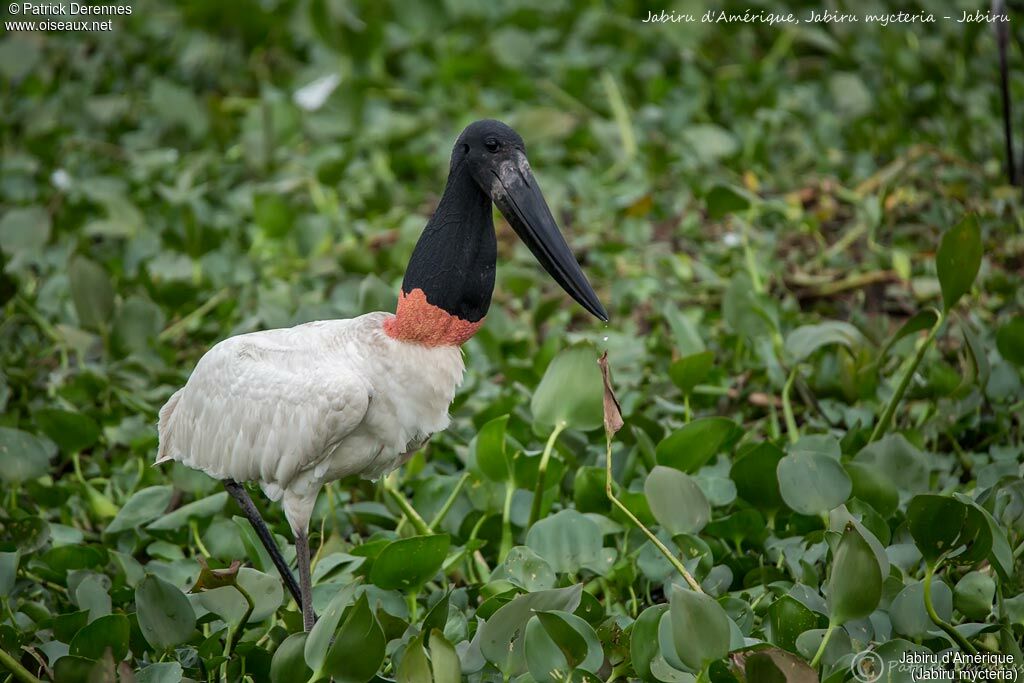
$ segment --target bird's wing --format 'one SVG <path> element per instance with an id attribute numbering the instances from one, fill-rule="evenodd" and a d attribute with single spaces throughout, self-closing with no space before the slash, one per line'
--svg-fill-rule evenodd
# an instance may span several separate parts
<path id="1" fill-rule="evenodd" d="M 348 362 L 338 341 L 312 325 L 296 328 L 241 335 L 219 343 L 202 358 L 185 386 L 171 398 L 160 415 L 160 454 L 157 462 L 171 458 L 219 478 L 231 478 L 241 481 L 257 480 L 283 489 L 300 473 L 318 464 L 363 421 L 369 402 L 369 385 Z"/>

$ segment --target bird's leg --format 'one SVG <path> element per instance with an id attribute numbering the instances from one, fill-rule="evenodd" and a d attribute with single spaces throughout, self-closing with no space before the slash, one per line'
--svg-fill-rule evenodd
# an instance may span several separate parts
<path id="1" fill-rule="evenodd" d="M 250 522 L 254 530 L 270 556 L 272 561 L 279 572 L 286 587 L 298 604 L 302 605 L 302 595 L 299 587 L 287 563 L 284 559 L 271 533 L 244 487 L 236 481 L 228 479 L 223 481 L 224 487 L 239 505 Z"/>
<path id="2" fill-rule="evenodd" d="M 307 632 L 311 630 L 315 622 L 315 616 L 312 605 L 310 559 L 310 555 L 307 529 L 303 528 L 295 533 L 296 549 L 300 584 L 302 597 L 301 604 L 304 628 Z"/>

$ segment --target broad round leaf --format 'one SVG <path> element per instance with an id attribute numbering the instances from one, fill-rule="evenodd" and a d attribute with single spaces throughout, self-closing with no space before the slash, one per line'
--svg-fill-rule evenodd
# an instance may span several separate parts
<path id="1" fill-rule="evenodd" d="M 108 647 L 111 651 L 114 661 L 121 661 L 127 656 L 129 649 L 129 642 L 130 626 L 128 617 L 122 614 L 108 614 L 97 619 L 87 625 L 75 635 L 69 646 L 69 654 L 95 660 L 101 659 Z"/>
<path id="2" fill-rule="evenodd" d="M 447 534 L 437 535 L 419 536 L 396 540 L 386 545 L 375 560 L 370 571 L 369 580 L 374 584 L 386 590 L 407 590 L 421 585 L 436 575 L 443 563 L 450 545 L 450 538 Z"/>
<path id="3" fill-rule="evenodd" d="M 779 461 L 784 457 L 784 453 L 778 447 L 768 442 L 763 442 L 746 452 L 734 462 L 729 473 L 736 486 L 738 496 L 748 503 L 762 510 L 776 510 L 784 504 L 779 488 L 776 473 Z"/>
<path id="4" fill-rule="evenodd" d="M 690 669 L 699 671 L 712 662 L 722 659 L 728 654 L 730 643 L 730 621 L 724 610 L 712 597 L 675 586 L 671 593 L 669 614 L 673 641 L 677 657 Z"/>
<path id="5" fill-rule="evenodd" d="M 111 522 L 104 531 L 105 534 L 114 534 L 124 531 L 134 529 L 156 518 L 165 511 L 171 499 L 173 487 L 169 486 L 153 486 L 136 491 L 124 504 Z"/>
<path id="6" fill-rule="evenodd" d="M 710 417 L 695 420 L 685 425 L 662 440 L 656 447 L 657 464 L 673 467 L 684 472 L 695 472 L 717 454 L 730 448 L 742 434 L 742 430 L 730 419 L 719 417 Z"/>
<path id="7" fill-rule="evenodd" d="M 582 583 L 565 588 L 541 591 L 519 595 L 493 613 L 480 628 L 479 633 L 481 652 L 486 659 L 504 672 L 510 674 L 521 673 L 526 670 L 523 639 L 527 623 L 536 611 L 557 610 L 572 612 L 579 606 L 582 592 Z"/>
<path id="8" fill-rule="evenodd" d="M 890 479 L 884 475 L 882 471 L 875 467 L 861 462 L 847 462 L 843 466 L 851 481 L 852 487 L 851 496 L 866 502 L 883 517 L 887 517 L 897 510 L 899 503 L 899 492 Z"/>
<path id="9" fill-rule="evenodd" d="M 561 511 L 534 524 L 527 533 L 526 542 L 527 546 L 543 559 L 557 572 L 578 572 L 582 567 L 603 575 L 610 567 L 609 558 L 603 547 L 603 537 L 599 526 L 590 518 L 572 509 Z"/>
<path id="10" fill-rule="evenodd" d="M 531 411 L 535 425 L 540 433 L 549 433 L 556 425 L 563 424 L 570 428 L 586 431 L 596 429 L 603 425 L 603 383 L 597 363 L 598 355 L 593 345 L 585 343 L 566 348 L 553 358 L 536 389 L 531 402 Z"/>
<path id="11" fill-rule="evenodd" d="M 537 613 L 535 617 L 528 622 L 525 643 L 525 655 L 530 673 L 539 681 L 557 681 L 552 670 L 560 668 L 565 672 L 580 669 L 591 672 L 599 669 L 604 659 L 604 653 L 599 639 L 590 624 L 574 614 L 557 610 Z"/>
<path id="12" fill-rule="evenodd" d="M 892 482 L 900 491 L 914 494 L 929 490 L 929 465 L 925 455 L 901 434 L 891 434 L 863 447 L 854 458 L 855 462 L 871 465 L 886 479 Z"/>
<path id="13" fill-rule="evenodd" d="M 796 652 L 796 640 L 802 632 L 819 627 L 819 616 L 791 596 L 785 595 L 775 600 L 770 606 L 768 611 L 771 627 L 771 642 L 786 650 Z"/>
<path id="14" fill-rule="evenodd" d="M 365 591 L 349 612 L 328 651 L 320 673 L 329 674 L 338 683 L 365 683 L 374 677 L 384 659 L 386 641 L 384 632 L 370 608 Z"/>
<path id="15" fill-rule="evenodd" d="M 175 586 L 153 575 L 147 575 L 136 588 L 135 595 L 139 625 L 143 635 L 147 641 L 154 649 L 161 651 L 186 642 L 195 630 L 196 617 L 187 596 Z"/>
<path id="16" fill-rule="evenodd" d="M 883 577 L 880 565 L 874 551 L 855 525 L 848 524 L 835 552 L 829 574 L 827 586 L 827 599 L 831 621 L 837 625 L 868 616 L 878 606 L 882 593 Z"/>
<path id="17" fill-rule="evenodd" d="M 787 335 L 784 348 L 793 363 L 798 363 L 809 357 L 820 348 L 830 345 L 840 345 L 850 349 L 856 349 L 866 344 L 866 340 L 861 332 L 851 324 L 841 321 L 826 321 L 826 322 L 798 327 Z"/>
<path id="18" fill-rule="evenodd" d="M 939 632 L 939 628 L 931 619 L 927 612 L 924 601 L 924 583 L 919 581 L 905 586 L 893 600 L 888 611 L 895 632 L 915 639 L 924 637 L 933 632 Z M 952 617 L 953 601 L 952 592 L 942 580 L 933 577 L 931 589 L 933 606 L 941 619 L 948 621 Z"/>
<path id="19" fill-rule="evenodd" d="M 954 606 L 969 619 L 984 621 L 991 612 L 996 590 L 996 584 L 992 577 L 977 571 L 973 571 L 963 576 L 954 588 Z"/>
<path id="20" fill-rule="evenodd" d="M 1024 367 L 1024 316 L 1017 315 L 998 328 L 996 335 L 997 348 L 1004 359 L 1019 367 Z"/>
<path id="21" fill-rule="evenodd" d="M 270 676 L 272 683 L 289 683 L 296 680 L 308 680 L 313 672 L 304 660 L 303 654 L 308 634 L 304 632 L 290 634 L 277 648 L 271 661 Z"/>
<path id="22" fill-rule="evenodd" d="M 662 617 L 669 608 L 668 604 L 657 604 L 645 609 L 633 624 L 630 639 L 630 656 L 635 671 L 642 679 L 647 680 L 652 679 L 651 665 L 654 659 L 660 656 L 660 649 L 658 643 L 658 628 Z"/>
<path id="23" fill-rule="evenodd" d="M 831 457 L 817 453 L 803 452 L 785 456 L 779 462 L 777 468 L 778 485 L 782 498 L 790 508 L 799 513 L 810 515 L 821 515 L 843 503 L 849 498 L 852 488 L 850 479 L 839 462 Z"/>
<path id="24" fill-rule="evenodd" d="M 42 431 L 58 445 L 62 452 L 69 455 L 92 446 L 100 439 L 100 428 L 92 418 L 84 414 L 57 409 L 42 409 L 32 415 Z"/>
<path id="25" fill-rule="evenodd" d="M 672 535 L 681 534 L 695 534 L 700 532 L 710 519 L 711 508 L 699 485 L 689 476 L 675 469 L 657 465 L 646 478 L 644 491 L 653 514 L 661 526 Z"/>
<path id="26" fill-rule="evenodd" d="M 438 629 L 432 629 L 429 636 L 429 645 L 433 683 L 461 683 L 462 677 L 461 664 L 455 649 Z"/>
<path id="27" fill-rule="evenodd" d="M 9 484 L 17 484 L 40 477 L 48 471 L 50 459 L 56 454 L 52 445 L 30 433 L 20 430 L 7 427 L 0 427 L 0 479 Z"/>
<path id="28" fill-rule="evenodd" d="M 102 330 L 107 326 L 113 314 L 115 294 L 109 275 L 101 266 L 85 257 L 77 255 L 71 259 L 68 268 L 68 279 L 71 293 L 81 326 L 93 330 Z"/>
<path id="29" fill-rule="evenodd" d="M 971 559 L 983 558 L 991 547 L 991 537 L 987 532 L 984 519 L 973 509 L 961 502 L 949 497 L 931 494 L 924 494 L 913 497 L 907 509 L 907 525 L 915 543 L 927 562 L 934 566 L 942 556 L 958 557 L 970 554 Z"/>
<path id="30" fill-rule="evenodd" d="M 972 214 L 967 216 L 958 224 L 943 234 L 936 256 L 936 268 L 941 287 L 945 310 L 949 311 L 971 287 L 979 270 L 983 253 L 980 227 L 976 216 Z"/>
<path id="31" fill-rule="evenodd" d="M 673 383 L 685 394 L 692 392 L 695 386 L 703 382 L 713 367 L 714 355 L 710 350 L 682 357 L 673 362 L 669 369 L 669 376 Z"/>
<path id="32" fill-rule="evenodd" d="M 485 476 L 493 481 L 502 482 L 508 480 L 511 475 L 511 465 L 505 452 L 505 434 L 509 416 L 504 415 L 488 422 L 481 428 L 472 443 L 477 465 Z"/>

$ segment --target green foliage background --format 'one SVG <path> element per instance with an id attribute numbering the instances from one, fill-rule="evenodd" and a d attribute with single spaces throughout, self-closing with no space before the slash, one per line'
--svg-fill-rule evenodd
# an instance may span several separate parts
<path id="1" fill-rule="evenodd" d="M 0 259 L 0 481 L 0 656 L 17 680 L 303 680 L 331 675 L 341 681 L 571 680 L 845 680 L 855 653 L 871 647 L 885 657 L 950 648 L 1015 654 L 1024 631 L 1022 430 L 1024 341 L 1020 192 L 1004 180 L 996 53 L 991 27 L 942 21 L 923 25 L 651 25 L 639 21 L 662 4 L 540 1 L 517 3 L 278 0 L 224 2 L 141 2 L 108 33 L 11 33 L 0 36 Z M 211 345 L 232 334 L 393 308 L 405 262 L 443 186 L 451 143 L 465 123 L 499 117 L 520 130 L 551 206 L 613 318 L 598 326 L 556 289 L 502 223 L 495 303 L 482 331 L 466 345 L 468 377 L 453 406 L 453 424 L 384 484 L 349 480 L 326 488 L 315 517 L 315 603 L 322 621 L 309 637 L 254 536 L 215 481 L 180 466 L 153 468 L 156 411 Z M 606 497 L 597 351 L 607 349 L 625 425 L 611 444 L 613 490 L 628 515 Z M 974 11 L 974 3 L 924 0 L 904 6 L 853 2 L 847 11 Z M 629 515 L 648 527 L 709 597 L 698 595 Z M 196 592 L 201 557 L 216 570 L 243 559 L 238 576 L 204 575 Z M 288 555 L 294 553 L 279 509 L 264 510 Z M 686 2 L 664 8 L 699 15 L 711 7 Z"/>

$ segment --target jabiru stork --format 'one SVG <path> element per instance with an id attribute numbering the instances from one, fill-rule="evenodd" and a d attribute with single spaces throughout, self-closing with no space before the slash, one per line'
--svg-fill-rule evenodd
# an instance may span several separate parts
<path id="1" fill-rule="evenodd" d="M 328 320 L 234 336 L 217 343 L 200 359 L 184 387 L 176 391 L 159 411 L 157 463 L 174 460 L 219 479 L 247 516 L 301 610 L 306 631 L 313 626 L 308 526 L 317 495 L 325 483 L 353 475 L 374 479 L 398 467 L 433 434 L 449 426 L 448 409 L 465 371 L 461 347 L 480 328 L 488 311 L 494 287 L 497 249 L 492 213 L 492 201 L 550 276 L 587 311 L 606 322 L 608 315 L 564 239 L 532 174 L 522 138 L 510 127 L 493 119 L 469 124 L 454 144 L 446 188 L 411 255 L 394 313 L 376 312 L 345 320 Z M 299 585 L 241 482 L 257 482 L 270 500 L 280 501 L 295 538 Z"/>

